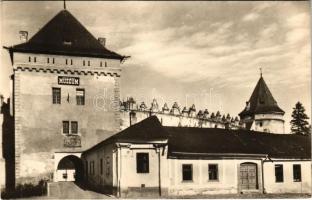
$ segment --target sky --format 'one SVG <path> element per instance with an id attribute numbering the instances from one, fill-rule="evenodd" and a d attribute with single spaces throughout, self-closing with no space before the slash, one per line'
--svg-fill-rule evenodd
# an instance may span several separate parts
<path id="1" fill-rule="evenodd" d="M 176 100 L 182 109 L 185 106 L 189 107 L 194 103 L 197 110 L 207 108 L 210 113 L 219 111 L 223 114 L 229 114 L 235 117 L 244 108 L 260 76 L 260 68 L 262 68 L 263 77 L 279 106 L 286 112 L 284 117 L 286 132 L 290 131 L 289 122 L 291 118 L 292 109 L 297 101 L 302 102 L 306 109 L 308 116 L 311 117 L 311 74 L 310 5 L 308 1 L 290 2 L 283 1 L 277 2 L 264 1 L 248 2 L 243 1 L 231 2 L 213 2 L 209 1 L 181 2 L 122 1 L 116 2 L 100 1 L 82 2 L 67 1 L 65 6 L 96 38 L 105 36 L 107 48 L 120 54 L 132 57 L 122 64 L 123 70 L 121 82 L 121 100 L 125 99 L 130 96 L 134 97 L 140 104 L 143 100 L 148 106 L 155 97 L 161 106 L 166 102 L 170 108 Z M 28 31 L 30 38 L 54 16 L 63 9 L 63 1 L 9 2 L 1 1 L 1 46 L 9 46 L 20 43 L 18 33 L 21 29 Z M 7 50 L 1 49 L 0 91 L 5 97 L 9 97 L 9 76 L 12 72 L 12 68 Z"/>

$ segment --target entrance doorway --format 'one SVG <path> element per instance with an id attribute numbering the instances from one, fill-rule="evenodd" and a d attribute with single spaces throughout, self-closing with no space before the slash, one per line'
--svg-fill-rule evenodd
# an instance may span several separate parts
<path id="1" fill-rule="evenodd" d="M 73 155 L 70 155 L 66 156 L 60 160 L 57 166 L 56 174 L 56 180 L 59 181 L 73 181 L 78 182 L 83 180 L 83 165 L 81 159 L 78 157 Z"/>
<path id="2" fill-rule="evenodd" d="M 257 164 L 253 163 L 242 163 L 240 166 L 240 185 L 242 190 L 253 190 L 258 189 L 257 171 Z"/>

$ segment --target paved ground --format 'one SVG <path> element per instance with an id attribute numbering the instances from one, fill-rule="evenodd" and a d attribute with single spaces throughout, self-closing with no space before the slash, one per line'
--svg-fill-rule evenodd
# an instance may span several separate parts
<path id="1" fill-rule="evenodd" d="M 73 182 L 59 182 L 57 183 L 51 183 L 50 188 L 50 196 L 33 197 L 29 199 L 103 199 L 116 198 L 116 197 L 108 195 L 98 193 L 88 190 L 82 188 L 78 186 Z M 296 199 L 311 199 L 311 194 L 249 194 L 235 195 L 203 195 L 185 196 L 181 196 L 161 197 L 163 198 L 176 199 L 174 198 L 183 199 L 261 199 L 265 198 L 272 199 L 270 198 L 281 199 L 289 199 L 287 198 Z M 140 196 L 139 199 L 143 199 Z M 158 196 L 154 198 L 159 198 Z"/>
<path id="2" fill-rule="evenodd" d="M 56 183 L 51 183 L 50 188 L 50 196 L 44 198 L 51 199 L 103 199 L 114 198 L 111 196 L 94 192 L 89 190 L 83 189 L 78 186 L 73 182 L 58 182 Z"/>

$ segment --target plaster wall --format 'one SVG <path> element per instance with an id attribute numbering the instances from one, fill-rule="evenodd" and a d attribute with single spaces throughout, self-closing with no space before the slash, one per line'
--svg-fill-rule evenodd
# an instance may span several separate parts
<path id="1" fill-rule="evenodd" d="M 311 195 L 311 161 L 300 161 L 292 160 L 294 161 L 288 160 L 285 161 L 281 160 L 274 160 L 274 162 L 264 162 L 264 172 L 265 176 L 264 179 L 264 183 L 265 191 L 268 193 L 310 193 Z M 284 182 L 276 182 L 275 179 L 275 166 L 276 164 L 280 164 L 283 165 Z M 293 165 L 296 164 L 300 164 L 301 166 L 301 176 L 302 180 L 299 182 L 295 182 L 293 178 Z"/>

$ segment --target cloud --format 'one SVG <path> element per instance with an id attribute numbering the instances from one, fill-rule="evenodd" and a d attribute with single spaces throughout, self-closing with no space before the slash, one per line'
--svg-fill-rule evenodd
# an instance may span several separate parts
<path id="1" fill-rule="evenodd" d="M 256 20 L 261 16 L 259 14 L 255 13 L 250 13 L 246 15 L 242 18 L 242 21 L 251 22 Z"/>

